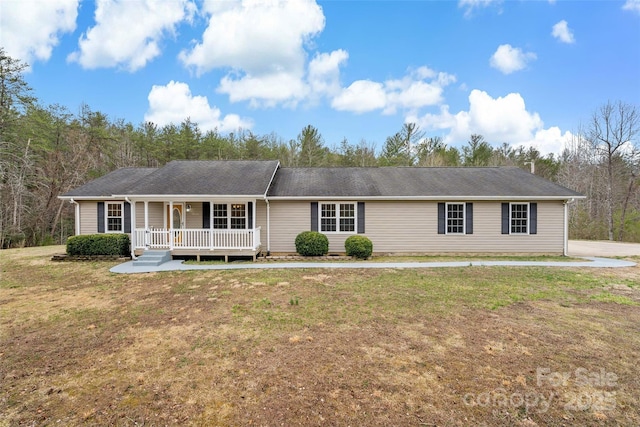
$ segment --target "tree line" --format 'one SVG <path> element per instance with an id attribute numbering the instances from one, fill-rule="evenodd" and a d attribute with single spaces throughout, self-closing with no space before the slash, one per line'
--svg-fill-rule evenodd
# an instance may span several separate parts
<path id="1" fill-rule="evenodd" d="M 213 160 L 242 159 L 279 160 L 283 166 L 304 167 L 329 166 L 343 167 L 392 166 L 515 166 L 529 170 L 535 164 L 535 173 L 587 195 L 587 199 L 574 202 L 570 208 L 570 236 L 576 238 L 640 241 L 640 152 L 637 139 L 639 126 L 638 107 L 620 102 L 606 104 L 596 111 L 584 131 L 577 132 L 568 147 L 559 155 L 543 155 L 534 148 L 513 147 L 505 142 L 495 146 L 480 135 L 473 135 L 458 148 L 444 143 L 440 137 L 427 136 L 415 123 L 406 123 L 393 135 L 387 137 L 379 150 L 375 143 L 364 140 L 354 143 L 347 140 L 327 143 L 318 129 L 311 125 L 304 127 L 295 139 L 285 140 L 275 133 L 260 136 L 246 129 L 224 135 L 215 130 L 203 132 L 196 123 L 187 118 L 180 123 L 161 126 L 148 122 L 137 125 L 118 119 L 113 119 L 83 104 L 77 114 L 60 105 L 42 106 L 24 79 L 26 64 L 10 57 L 0 47 L 0 248 L 61 243 L 73 232 L 73 208 L 59 200 L 58 196 L 90 180 L 122 167 L 159 167 L 172 160 Z"/>

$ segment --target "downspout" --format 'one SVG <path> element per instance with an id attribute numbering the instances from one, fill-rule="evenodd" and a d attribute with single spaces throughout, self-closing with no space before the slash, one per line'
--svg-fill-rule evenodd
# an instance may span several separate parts
<path id="1" fill-rule="evenodd" d="M 265 196 L 265 200 L 267 208 L 267 256 L 271 255 L 270 254 L 270 205 L 269 201 Z"/>
<path id="2" fill-rule="evenodd" d="M 267 196 L 273 182 L 275 178 L 277 172 L 280 167 L 280 162 L 278 161 L 270 180 L 264 193 L 263 198 L 265 200 L 267 208 L 267 256 L 271 255 L 270 254 L 270 204 Z"/>
<path id="3" fill-rule="evenodd" d="M 69 199 L 70 203 L 75 205 L 75 210 L 74 214 L 75 216 L 74 221 L 75 235 L 80 235 L 80 206 L 78 202 L 76 202 L 73 198 Z"/>
<path id="4" fill-rule="evenodd" d="M 132 260 L 136 260 L 137 258 L 135 254 L 135 248 L 137 243 L 136 238 L 136 233 L 135 228 L 136 220 L 135 203 L 130 200 L 129 197 L 125 197 L 125 201 L 130 204 L 131 208 L 130 227 L 131 225 L 131 237 L 130 241 L 131 247 L 131 254 Z"/>
<path id="5" fill-rule="evenodd" d="M 564 235 L 563 254 L 564 256 L 568 256 L 568 238 L 569 234 L 568 225 L 568 206 L 569 204 L 574 202 L 576 200 L 574 199 L 569 199 L 565 201 L 563 205 L 564 209 Z"/>

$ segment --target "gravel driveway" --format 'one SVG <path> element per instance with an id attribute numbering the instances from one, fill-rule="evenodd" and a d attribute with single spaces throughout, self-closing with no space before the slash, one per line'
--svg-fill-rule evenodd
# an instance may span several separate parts
<path id="1" fill-rule="evenodd" d="M 628 243 L 605 241 L 570 240 L 568 243 L 568 252 L 569 256 L 600 256 L 604 257 L 611 256 L 640 256 L 640 244 L 636 243 Z"/>

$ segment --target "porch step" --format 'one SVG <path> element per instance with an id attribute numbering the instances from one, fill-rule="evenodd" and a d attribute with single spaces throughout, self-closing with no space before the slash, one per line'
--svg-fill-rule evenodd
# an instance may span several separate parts
<path id="1" fill-rule="evenodd" d="M 133 262 L 133 266 L 158 266 L 172 259 L 170 251 L 156 250 L 147 250 L 139 257 Z"/>

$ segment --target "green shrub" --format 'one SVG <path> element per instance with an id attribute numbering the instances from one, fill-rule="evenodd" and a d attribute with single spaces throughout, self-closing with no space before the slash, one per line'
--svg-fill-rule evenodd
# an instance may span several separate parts
<path id="1" fill-rule="evenodd" d="M 365 259 L 371 256 L 373 251 L 373 245 L 370 239 L 364 236 L 360 235 L 353 235 L 345 240 L 345 250 L 347 255 L 355 257 L 359 259 Z"/>
<path id="2" fill-rule="evenodd" d="M 128 234 L 93 234 L 91 235 L 82 235 L 70 237 L 67 241 L 67 255 L 109 255 L 128 256 L 130 253 L 130 240 Z"/>
<path id="3" fill-rule="evenodd" d="M 297 235 L 295 241 L 296 251 L 303 256 L 321 256 L 327 254 L 329 249 L 329 242 L 327 236 L 321 233 L 314 231 L 306 231 Z"/>

